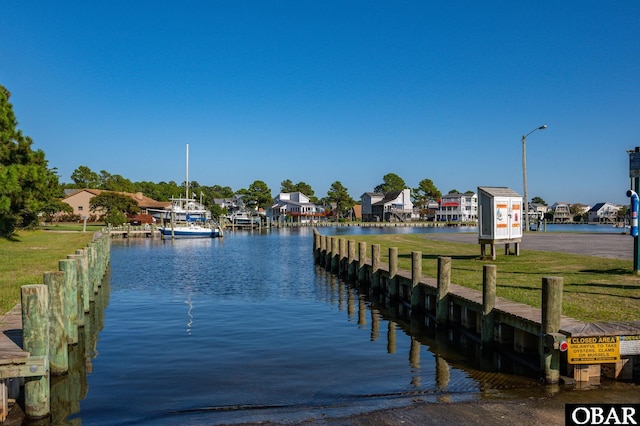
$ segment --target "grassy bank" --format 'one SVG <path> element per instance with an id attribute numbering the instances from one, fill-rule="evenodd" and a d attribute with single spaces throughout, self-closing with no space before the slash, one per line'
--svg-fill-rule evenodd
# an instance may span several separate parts
<path id="1" fill-rule="evenodd" d="M 631 261 L 551 252 L 525 251 L 518 256 L 498 256 L 495 261 L 479 260 L 479 246 L 475 244 L 454 243 L 431 240 L 420 234 L 387 234 L 383 235 L 349 236 L 344 238 L 367 242 L 369 253 L 371 244 L 381 244 L 381 262 L 388 262 L 388 247 L 397 247 L 399 268 L 409 270 L 411 266 L 411 251 L 422 251 L 423 275 L 434 277 L 437 275 L 437 257 L 442 256 L 452 257 L 451 282 L 482 291 L 482 277 L 483 265 L 492 264 L 497 265 L 497 296 L 537 307 L 541 305 L 541 282 L 543 276 L 561 276 L 564 282 L 563 315 L 587 322 L 640 320 L 640 278 L 632 273 L 633 265 Z"/>
<path id="2" fill-rule="evenodd" d="M 0 315 L 15 306 L 20 301 L 20 286 L 27 284 L 43 284 L 43 272 L 59 270 L 58 261 L 66 258 L 68 254 L 73 254 L 78 249 L 85 247 L 92 239 L 93 231 L 81 232 L 50 232 L 42 230 L 20 232 L 14 240 L 0 239 Z"/>

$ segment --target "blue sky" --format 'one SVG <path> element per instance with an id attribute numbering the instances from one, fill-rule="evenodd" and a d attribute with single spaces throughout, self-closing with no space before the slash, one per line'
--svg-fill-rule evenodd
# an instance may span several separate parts
<path id="1" fill-rule="evenodd" d="M 8 87 L 20 128 L 42 151 L 65 183 L 80 164 L 138 181 L 185 181 L 185 145 L 190 144 L 189 178 L 203 184 L 246 188 L 255 180 L 265 181 L 275 195 L 284 179 L 309 183 L 320 198 L 339 180 L 355 199 L 382 182 L 384 174 L 396 173 L 412 188 L 423 179 L 430 178 L 442 192 L 476 190 L 477 186 L 506 186 L 523 193 L 521 136 L 545 123 L 549 127 L 527 137 L 527 183 L 529 197 L 540 196 L 550 204 L 558 201 L 589 204 L 603 201 L 628 203 L 629 159 L 626 151 L 640 145 L 640 4 L 637 0 L 504 2 L 500 1 L 184 1 L 111 1 L 107 2 L 4 0 L 0 11 L 0 83 Z"/>

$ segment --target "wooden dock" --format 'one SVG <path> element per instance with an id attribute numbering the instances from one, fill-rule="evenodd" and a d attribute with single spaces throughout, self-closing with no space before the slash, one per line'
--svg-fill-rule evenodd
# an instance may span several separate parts
<path id="1" fill-rule="evenodd" d="M 530 358 L 538 358 L 538 369 L 547 383 L 559 383 L 561 370 L 565 382 L 588 382 L 603 376 L 620 380 L 632 380 L 640 377 L 640 321 L 589 324 L 561 315 L 562 277 L 542 277 L 542 309 L 495 296 L 495 265 L 485 265 L 482 279 L 483 287 L 481 291 L 450 283 L 451 258 L 443 257 L 438 258 L 438 278 L 422 276 L 422 253 L 413 251 L 411 271 L 397 269 L 397 249 L 389 248 L 389 264 L 380 263 L 380 245 L 373 244 L 368 258 L 366 243 L 358 243 L 357 255 L 355 241 L 321 235 L 316 231 L 314 235 L 314 257 L 316 263 L 349 282 L 368 286 L 370 294 L 403 306 L 414 316 L 426 316 L 426 323 L 435 324 L 436 328 L 461 330 L 483 348 L 497 348 Z"/>

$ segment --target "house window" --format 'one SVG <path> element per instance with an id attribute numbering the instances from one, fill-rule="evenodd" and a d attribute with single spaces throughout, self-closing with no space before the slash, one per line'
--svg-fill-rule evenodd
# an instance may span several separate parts
<path id="1" fill-rule="evenodd" d="M 78 211 L 83 211 L 83 206 L 78 206 Z"/>

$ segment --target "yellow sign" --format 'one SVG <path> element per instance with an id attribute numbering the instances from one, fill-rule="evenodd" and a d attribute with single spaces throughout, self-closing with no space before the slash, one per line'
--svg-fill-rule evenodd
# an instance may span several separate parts
<path id="1" fill-rule="evenodd" d="M 570 345 L 567 349 L 567 361 L 571 364 L 603 364 L 620 361 L 620 336 L 591 336 L 587 337 L 568 337 L 566 342 Z"/>

